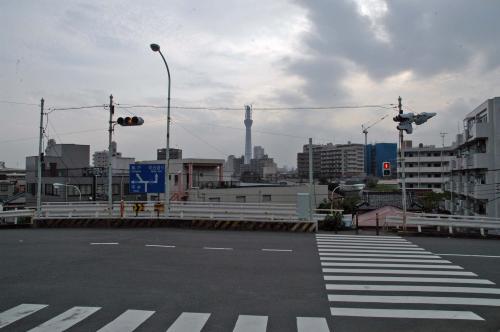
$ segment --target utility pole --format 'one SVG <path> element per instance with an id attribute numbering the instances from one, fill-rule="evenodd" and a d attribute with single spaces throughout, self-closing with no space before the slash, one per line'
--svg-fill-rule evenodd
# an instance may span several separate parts
<path id="1" fill-rule="evenodd" d="M 399 129 L 400 147 L 400 157 L 401 167 L 402 175 L 401 173 L 402 192 L 402 196 L 403 218 L 403 231 L 406 231 L 406 223 L 407 201 L 406 195 L 405 172 L 405 165 L 404 148 L 404 144 L 403 129 Z M 402 106 L 402 99 L 399 95 L 398 102 L 398 107 L 400 117 L 403 113 Z"/>
<path id="2" fill-rule="evenodd" d="M 313 200 L 312 202 L 313 196 L 313 155 L 312 138 L 309 138 L 309 189 L 309 203 L 310 221 L 314 220 L 313 219 Z"/>
<path id="3" fill-rule="evenodd" d="M 441 158 L 441 189 L 444 193 L 445 186 L 444 185 L 444 149 L 445 145 L 444 143 L 445 135 L 447 135 L 447 133 L 443 132 L 441 132 L 440 135 L 442 139 L 442 143 Z"/>
<path id="4" fill-rule="evenodd" d="M 40 116 L 39 139 L 39 150 L 37 168 L 37 216 L 41 218 L 41 210 L 42 180 L 42 163 L 44 160 L 44 155 L 42 150 L 43 148 L 43 127 L 44 105 L 44 100 L 42 97 L 40 107 Z"/>
<path id="5" fill-rule="evenodd" d="M 112 144 L 113 122 L 113 118 L 114 110 L 113 97 L 114 96 L 110 95 L 109 112 L 109 133 L 108 156 L 108 205 L 109 215 L 112 216 L 112 209 L 113 205 L 112 194 L 112 178 L 113 174 L 112 165 Z"/>

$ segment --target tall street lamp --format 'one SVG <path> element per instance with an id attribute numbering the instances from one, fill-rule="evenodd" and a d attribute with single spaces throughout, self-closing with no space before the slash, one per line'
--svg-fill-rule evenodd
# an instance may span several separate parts
<path id="1" fill-rule="evenodd" d="M 75 185 L 71 185 L 59 183 L 53 183 L 53 187 L 57 188 L 64 187 L 70 187 L 75 188 L 79 195 L 79 200 L 80 202 L 82 197 L 80 189 Z"/>
<path id="2" fill-rule="evenodd" d="M 163 55 L 158 44 L 150 44 L 150 47 L 153 52 L 158 52 L 161 56 L 166 67 L 168 76 L 168 87 L 167 110 L 167 123 L 166 146 L 166 158 L 165 181 L 165 202 L 166 206 L 164 210 L 165 212 L 165 217 L 169 217 L 170 204 L 169 171 L 170 157 L 169 153 L 170 139 L 170 100 L 171 82 L 171 78 L 169 68 L 164 56 Z"/>

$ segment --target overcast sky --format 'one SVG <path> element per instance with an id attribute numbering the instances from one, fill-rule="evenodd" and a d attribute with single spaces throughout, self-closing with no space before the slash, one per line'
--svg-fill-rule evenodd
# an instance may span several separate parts
<path id="1" fill-rule="evenodd" d="M 39 109 L 35 106 L 10 104 L 5 101 L 37 104 L 44 97 L 47 108 L 108 104 L 111 92 L 117 104 L 166 106 L 167 76 L 160 56 L 149 49 L 151 41 L 160 44 L 169 65 L 172 77 L 172 106 L 241 108 L 241 110 L 206 110 L 172 109 L 171 146 L 183 149 L 185 157 L 218 158 L 244 154 L 244 104 L 253 104 L 253 145 L 261 145 L 281 165 L 296 166 L 296 155 L 311 136 L 315 143 L 363 142 L 361 124 L 375 121 L 386 114 L 392 115 L 369 130 L 368 142 L 397 142 L 397 133 L 392 117 L 396 111 L 382 108 L 319 110 L 264 111 L 257 108 L 338 106 L 395 104 L 399 95 L 403 98 L 404 109 L 413 112 L 438 112 L 437 116 L 414 131 L 411 140 L 428 144 L 441 144 L 440 132 L 447 132 L 446 143 L 450 144 L 462 124 L 463 117 L 486 99 L 500 95 L 500 46 L 499 1 L 439 0 L 432 1 L 410 0 L 393 1 L 373 0 L 297 0 L 131 1 L 79 1 L 19 0 L 0 2 L 0 147 L 0 158 L 11 167 L 24 167 L 25 156 L 38 154 Z M 107 111 L 102 108 L 50 112 L 46 135 L 60 143 L 91 144 L 91 151 L 107 149 Z M 117 109 L 116 116 L 136 114 L 145 118 L 143 127 L 117 127 L 115 133 L 119 151 L 141 160 L 156 158 L 156 149 L 165 146 L 166 110 L 149 108 Z"/>

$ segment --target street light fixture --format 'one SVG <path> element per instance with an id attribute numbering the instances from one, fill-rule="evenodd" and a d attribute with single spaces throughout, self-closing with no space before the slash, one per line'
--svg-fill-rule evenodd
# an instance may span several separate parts
<path id="1" fill-rule="evenodd" d="M 347 190 L 360 191 L 364 189 L 365 188 L 365 184 L 351 184 L 353 185 L 340 184 L 332 190 L 331 199 L 331 214 L 333 214 L 333 197 L 334 193 L 337 189 L 342 188 L 343 190 Z"/>
<path id="2" fill-rule="evenodd" d="M 165 58 L 162 53 L 158 44 L 150 44 L 150 47 L 153 52 L 158 52 L 162 58 L 167 70 L 168 78 L 168 87 L 167 110 L 167 123 L 166 146 L 166 159 L 165 182 L 165 202 L 166 206 L 164 210 L 165 212 L 165 217 L 169 217 L 170 203 L 170 199 L 169 176 L 170 166 L 169 168 L 170 160 L 169 150 L 170 144 L 170 102 L 171 82 L 171 78 L 169 68 Z"/>
<path id="3" fill-rule="evenodd" d="M 80 189 L 75 185 L 71 185 L 59 183 L 53 183 L 53 187 L 57 188 L 64 187 L 72 187 L 76 189 L 79 195 L 79 200 L 80 202 L 82 197 Z"/>

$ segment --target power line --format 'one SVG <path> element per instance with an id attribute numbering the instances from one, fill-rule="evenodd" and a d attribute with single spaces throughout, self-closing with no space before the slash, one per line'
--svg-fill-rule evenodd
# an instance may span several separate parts
<path id="1" fill-rule="evenodd" d="M 40 106 L 40 104 L 29 103 L 23 102 L 12 101 L 4 100 L 0 100 L 0 103 L 11 104 L 19 105 L 36 106 Z"/>

